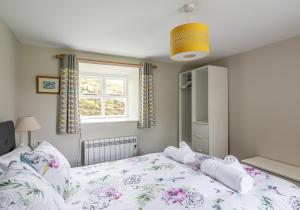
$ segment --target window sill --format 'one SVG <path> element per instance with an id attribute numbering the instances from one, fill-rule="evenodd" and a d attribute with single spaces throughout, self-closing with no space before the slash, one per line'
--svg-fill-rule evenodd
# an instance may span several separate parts
<path id="1" fill-rule="evenodd" d="M 135 119 L 123 118 L 111 118 L 109 119 L 81 119 L 81 124 L 86 124 L 103 123 L 117 123 L 126 122 L 124 123 L 129 122 L 137 122 L 139 121 Z"/>

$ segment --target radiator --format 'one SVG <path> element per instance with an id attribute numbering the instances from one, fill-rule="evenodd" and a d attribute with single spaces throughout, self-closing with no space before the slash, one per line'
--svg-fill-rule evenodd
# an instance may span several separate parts
<path id="1" fill-rule="evenodd" d="M 129 136 L 127 137 L 119 137 L 104 139 L 84 140 L 83 143 L 83 149 L 84 165 L 88 165 L 100 163 L 104 162 L 118 160 L 133 157 L 137 155 L 137 137 L 135 136 Z"/>

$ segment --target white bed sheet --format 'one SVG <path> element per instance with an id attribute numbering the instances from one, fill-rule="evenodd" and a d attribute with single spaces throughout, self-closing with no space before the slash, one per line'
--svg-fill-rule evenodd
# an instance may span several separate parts
<path id="1" fill-rule="evenodd" d="M 172 210 L 195 209 L 199 210 L 203 209 L 230 210 L 236 209 L 243 210 L 252 210 L 256 209 L 271 210 L 281 209 L 284 210 L 300 210 L 300 187 L 282 179 L 246 165 L 243 165 L 248 174 L 254 178 L 255 184 L 253 190 L 246 194 L 241 194 L 234 191 L 213 179 L 201 173 L 200 168 L 201 160 L 212 157 L 197 155 L 197 161 L 194 165 L 188 166 L 184 165 L 166 157 L 161 153 L 155 153 L 128 159 L 89 166 L 75 168 L 71 170 L 72 180 L 72 187 L 68 194 L 68 198 L 66 199 L 67 209 L 78 210 L 87 209 L 94 210 L 98 209 L 113 210 Z"/>

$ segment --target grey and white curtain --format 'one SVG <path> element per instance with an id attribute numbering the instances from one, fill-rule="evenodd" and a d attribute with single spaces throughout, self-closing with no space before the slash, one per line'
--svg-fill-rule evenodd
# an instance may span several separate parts
<path id="1" fill-rule="evenodd" d="M 140 69 L 139 76 L 140 80 L 139 85 L 140 100 L 139 107 L 139 118 L 138 127 L 141 128 L 148 128 L 156 126 L 156 120 L 154 106 L 154 99 L 153 78 L 153 67 L 151 63 L 143 63 L 142 67 Z"/>
<path id="2" fill-rule="evenodd" d="M 60 90 L 58 120 L 58 134 L 75 134 L 80 133 L 80 125 L 79 102 L 79 74 L 77 62 L 75 55 L 65 55 L 61 62 L 60 72 Z"/>

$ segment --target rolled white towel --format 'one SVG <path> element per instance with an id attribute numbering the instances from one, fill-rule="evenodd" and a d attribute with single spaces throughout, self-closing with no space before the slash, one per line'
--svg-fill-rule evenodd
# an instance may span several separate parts
<path id="1" fill-rule="evenodd" d="M 183 163 L 189 165 L 189 164 L 193 164 L 195 161 L 195 155 L 194 153 L 190 154 L 192 153 L 183 153 L 183 152 L 179 150 L 179 154 L 184 156 L 184 158 Z"/>
<path id="2" fill-rule="evenodd" d="M 184 153 L 186 161 L 186 164 L 191 164 L 195 162 L 196 158 L 196 156 L 194 152 L 190 147 L 185 141 L 181 141 L 179 144 L 179 151 L 181 154 Z"/>
<path id="3" fill-rule="evenodd" d="M 164 150 L 164 154 L 169 157 L 179 162 L 186 164 L 191 164 L 195 162 L 195 155 L 193 154 L 187 153 L 173 146 L 169 146 Z"/>
<path id="4" fill-rule="evenodd" d="M 165 147 L 164 154 L 167 156 L 179 162 L 182 162 L 183 164 L 184 158 L 182 155 L 180 155 L 178 148 L 177 148 L 173 146 L 170 146 L 166 148 Z"/>
<path id="5" fill-rule="evenodd" d="M 233 155 L 229 155 L 225 157 L 223 162 L 227 165 L 236 169 L 242 172 L 246 173 L 243 167 L 240 163 L 238 159 L 234 156 Z"/>
<path id="6" fill-rule="evenodd" d="M 181 141 L 179 144 L 179 149 L 187 153 L 191 153 L 194 154 L 194 153 L 190 147 L 185 141 Z"/>
<path id="7" fill-rule="evenodd" d="M 213 178 L 226 185 L 232 189 L 239 192 L 243 194 L 249 192 L 253 187 L 254 182 L 252 177 L 247 174 L 225 164 L 220 161 L 211 159 L 208 159 L 203 162 L 201 166 L 201 171 L 205 174 Z"/>

